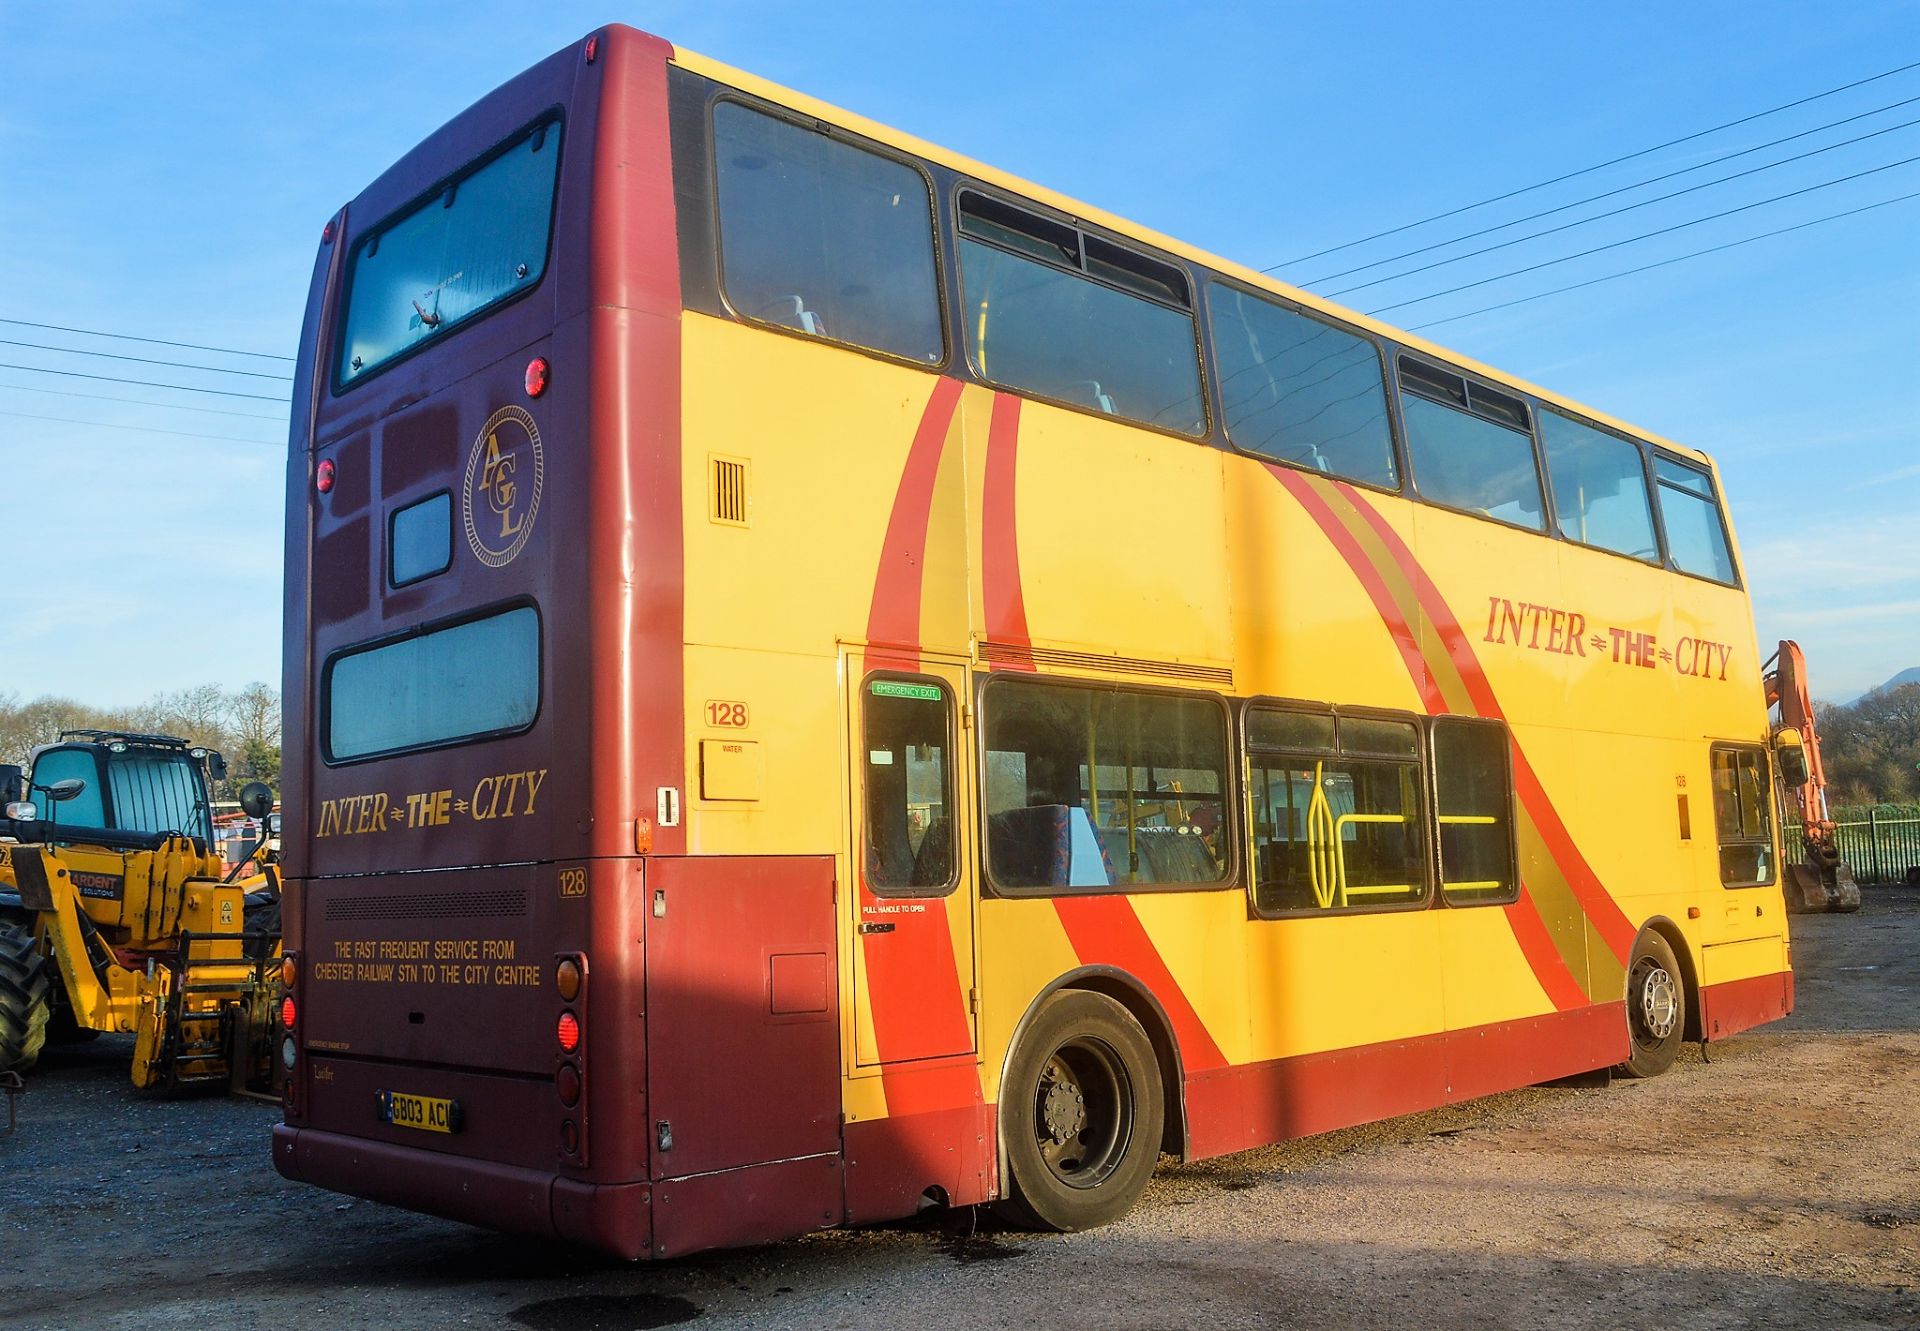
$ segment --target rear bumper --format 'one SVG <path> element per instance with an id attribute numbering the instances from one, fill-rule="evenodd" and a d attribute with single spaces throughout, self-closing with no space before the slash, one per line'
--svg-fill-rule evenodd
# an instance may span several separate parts
<path id="1" fill-rule="evenodd" d="M 651 1249 L 651 1186 L 645 1183 L 598 1184 L 568 1179 L 552 1173 L 452 1156 L 314 1129 L 278 1124 L 273 1129 L 273 1160 L 282 1177 L 386 1204 L 422 1211 L 477 1226 L 584 1245 L 631 1260 L 648 1255 Z"/>

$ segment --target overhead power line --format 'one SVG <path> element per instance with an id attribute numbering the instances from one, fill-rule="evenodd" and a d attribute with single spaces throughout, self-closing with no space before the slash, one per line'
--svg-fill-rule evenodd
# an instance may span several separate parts
<path id="1" fill-rule="evenodd" d="M 1916 119 L 1727 175 L 1534 232 L 1464 253 L 1339 289 L 1327 294 L 1336 297 L 1466 260 L 1684 196 L 1826 153 L 1919 124 L 1920 119 Z"/>
<path id="2" fill-rule="evenodd" d="M 168 403 L 98 394 L 84 393 L 18 384 L 0 383 L 0 390 L 25 392 L 131 405 L 282 423 L 286 422 L 287 416 L 225 410 L 181 403 Z"/>
<path id="3" fill-rule="evenodd" d="M 1466 204 L 1411 222 L 1276 264 L 1260 270 L 1266 272 L 1347 249 L 1540 189 L 1639 158 L 1906 72 L 1920 67 L 1919 60 L 1661 143 L 1474 202 Z"/>
<path id="4" fill-rule="evenodd" d="M 140 380 L 12 363 L 0 362 L 0 369 L 6 369 L 123 384 L 278 403 L 287 404 L 288 398 L 208 388 L 193 387 L 169 383 Z"/>
<path id="5" fill-rule="evenodd" d="M 1310 288 L 1320 284 L 1480 237 L 1681 176 L 1908 105 L 1920 102 L 1920 96 L 1915 96 L 1717 157 L 1494 225 L 1296 284 Z"/>
<path id="6" fill-rule="evenodd" d="M 1562 294 L 1728 250 L 1763 240 L 1920 198 L 1920 192 L 1914 192 L 1807 221 L 1573 284 L 1411 326 L 1408 331 L 1419 331 Z"/>
<path id="7" fill-rule="evenodd" d="M 86 350 L 0 338 L 0 345 L 12 346 L 68 354 L 111 359 L 135 363 L 187 369 L 205 372 L 286 382 L 292 382 L 292 376 L 256 371 L 234 369 L 97 351 Z"/>
<path id="8" fill-rule="evenodd" d="M 291 363 L 296 359 L 292 356 L 222 347 L 97 330 L 64 326 L 0 317 L 0 324 L 85 335 L 186 349 L 192 349 L 241 356 L 282 361 Z"/>
<path id="9" fill-rule="evenodd" d="M 1920 161 L 1920 156 L 1914 156 L 1859 172 L 1672 225 L 1549 260 L 1366 311 L 1370 315 L 1376 315 L 1557 265 L 1634 243 L 1860 179 Z"/>
<path id="10" fill-rule="evenodd" d="M 0 410 L 0 416 L 45 422 L 62 423 L 104 429 L 108 429 L 200 439 L 213 441 L 239 443 L 267 447 L 277 446 L 277 441 L 262 440 L 228 436 L 217 436 L 192 432 L 82 420 Z"/>

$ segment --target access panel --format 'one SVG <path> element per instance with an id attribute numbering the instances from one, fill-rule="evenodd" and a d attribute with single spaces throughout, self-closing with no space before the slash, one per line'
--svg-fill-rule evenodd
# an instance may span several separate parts
<path id="1" fill-rule="evenodd" d="M 840 1151 L 840 1082 L 837 966 L 835 961 L 833 860 L 829 857 L 653 858 L 647 868 L 646 976 L 649 1081 L 654 1179 L 678 1178 Z"/>

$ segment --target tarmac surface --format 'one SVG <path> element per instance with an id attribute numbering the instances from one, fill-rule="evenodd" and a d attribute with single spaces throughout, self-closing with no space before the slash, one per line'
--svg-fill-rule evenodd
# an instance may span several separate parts
<path id="1" fill-rule="evenodd" d="M 128 1087 L 126 1042 L 106 1039 L 54 1052 L 31 1076 L 14 1136 L 0 1139 L 0 1327 L 528 1328 L 615 1331 L 698 1322 L 702 1327 L 1323 1328 L 1920 1328 L 1920 890 L 1869 889 L 1862 914 L 1793 919 L 1799 1010 L 1787 1021 L 1684 1056 L 1666 1077 L 1599 1088 L 1537 1088 L 1188 1167 L 1167 1161 L 1132 1215 L 1101 1231 L 1062 1237 L 1011 1232 L 968 1210 L 648 1266 L 629 1266 L 284 1183 L 267 1159 L 272 1106 L 233 1100 L 152 1101 Z"/>

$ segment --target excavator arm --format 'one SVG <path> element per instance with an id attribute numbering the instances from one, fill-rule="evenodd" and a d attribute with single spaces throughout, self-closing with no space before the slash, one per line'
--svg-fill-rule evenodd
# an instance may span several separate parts
<path id="1" fill-rule="evenodd" d="M 1856 911 L 1862 906 L 1859 887 L 1839 852 L 1827 799 L 1825 774 L 1804 654 L 1796 642 L 1784 639 L 1766 666 L 1764 681 L 1767 705 L 1777 711 L 1776 752 L 1782 755 L 1794 748 L 1804 757 L 1804 772 L 1786 772 L 1782 781 L 1799 810 L 1802 839 L 1801 859 L 1786 865 L 1782 883 L 1789 909 L 1799 913 Z M 1790 781 L 1791 776 L 1805 776 L 1798 784 Z M 1789 732 L 1798 743 L 1782 737 Z"/>

